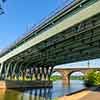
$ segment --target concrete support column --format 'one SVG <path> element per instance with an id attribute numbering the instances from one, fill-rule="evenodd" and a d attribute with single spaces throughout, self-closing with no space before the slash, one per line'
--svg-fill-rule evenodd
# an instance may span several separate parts
<path id="1" fill-rule="evenodd" d="M 66 86 L 70 86 L 70 80 L 69 73 L 71 72 L 67 72 L 65 69 L 65 71 L 61 70 L 57 72 L 60 72 L 62 74 L 63 84 L 64 88 Z"/>
<path id="2" fill-rule="evenodd" d="M 63 85 L 64 87 L 69 86 L 70 86 L 70 78 L 68 74 L 65 76 L 64 74 L 63 79 Z"/>
<path id="3" fill-rule="evenodd" d="M 17 80 L 19 80 L 20 72 L 20 64 L 17 64 L 16 72 L 16 76 Z"/>
<path id="4" fill-rule="evenodd" d="M 26 68 L 22 70 L 22 76 L 23 80 L 25 80 L 26 74 Z"/>
<path id="5" fill-rule="evenodd" d="M 42 67 L 40 67 L 40 79 L 41 81 L 43 77 L 42 72 Z"/>
<path id="6" fill-rule="evenodd" d="M 38 79 L 38 68 L 36 66 L 35 71 L 35 77 L 37 81 Z"/>
<path id="7" fill-rule="evenodd" d="M 43 70 L 44 76 L 44 80 L 46 80 L 47 75 L 46 77 L 47 71 L 46 73 L 46 68 L 45 67 L 43 68 L 44 72 Z"/>
<path id="8" fill-rule="evenodd" d="M 33 67 L 33 71 L 35 75 L 35 79 L 38 80 L 50 80 L 51 75 L 53 70 L 53 67 L 45 66 L 36 66 L 38 67 Z"/>
<path id="9" fill-rule="evenodd" d="M 50 80 L 51 75 L 53 70 L 53 67 L 49 66 L 42 66 L 40 69 L 40 74 L 42 78 L 40 79 L 43 80 Z"/>
<path id="10" fill-rule="evenodd" d="M 5 66 L 7 67 L 5 77 L 6 80 L 8 77 L 9 71 L 11 64 L 11 62 L 7 64 L 9 65 Z"/>
<path id="11" fill-rule="evenodd" d="M 21 76 L 22 78 L 22 67 L 24 63 L 21 63 L 19 66 L 18 71 L 19 77 L 18 80 Z M 17 66 L 17 65 L 16 64 L 16 66 Z"/>
<path id="12" fill-rule="evenodd" d="M 65 76 L 63 76 L 63 86 L 66 87 L 66 86 L 70 86 L 70 76 L 68 74 Z"/>
<path id="13" fill-rule="evenodd" d="M 37 69 L 38 69 L 37 76 L 38 80 L 40 80 L 40 66 L 38 66 Z"/>
<path id="14" fill-rule="evenodd" d="M 4 65 L 4 63 L 1 63 L 0 66 L 0 79 L 2 79 L 2 72 Z"/>
<path id="15" fill-rule="evenodd" d="M 12 75 L 13 67 L 13 63 L 12 63 L 9 69 L 9 75 L 11 81 L 12 79 Z"/>
<path id="16" fill-rule="evenodd" d="M 44 66 L 42 66 L 42 80 L 46 79 L 44 77 Z"/>
<path id="17" fill-rule="evenodd" d="M 33 68 L 31 66 L 30 71 L 30 79 L 33 80 Z"/>
<path id="18" fill-rule="evenodd" d="M 16 79 L 19 80 L 19 64 L 17 64 L 15 72 Z"/>
<path id="19" fill-rule="evenodd" d="M 53 67 L 50 66 L 48 70 L 48 79 L 50 82 L 50 78 L 53 71 Z"/>
<path id="20" fill-rule="evenodd" d="M 35 66 L 37 67 L 33 67 L 33 70 L 35 75 L 35 79 L 38 80 L 43 80 L 45 76 L 44 73 L 44 65 L 43 67 L 41 66 Z"/>
<path id="21" fill-rule="evenodd" d="M 48 80 L 48 74 L 49 76 L 48 69 L 49 71 L 49 66 L 46 66 L 46 80 Z"/>
<path id="22" fill-rule="evenodd" d="M 17 65 L 17 63 L 15 63 L 13 67 L 12 74 L 12 79 L 16 78 L 15 77 L 15 72 Z"/>

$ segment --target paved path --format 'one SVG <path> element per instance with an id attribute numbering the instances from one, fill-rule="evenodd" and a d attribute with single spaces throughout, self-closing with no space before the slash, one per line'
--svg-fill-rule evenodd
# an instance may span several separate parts
<path id="1" fill-rule="evenodd" d="M 85 96 L 79 99 L 80 100 L 100 100 L 100 92 L 94 92 L 92 91 Z"/>
<path id="2" fill-rule="evenodd" d="M 56 99 L 59 100 L 78 100 L 82 97 L 86 96 L 89 92 L 90 91 L 84 91 L 71 95 L 67 96 L 63 96 L 63 97 Z"/>
<path id="3" fill-rule="evenodd" d="M 97 88 L 94 92 L 94 90 L 90 91 L 90 90 L 80 92 L 69 96 L 64 96 L 58 99 L 59 100 L 100 100 L 100 87 L 98 90 Z"/>

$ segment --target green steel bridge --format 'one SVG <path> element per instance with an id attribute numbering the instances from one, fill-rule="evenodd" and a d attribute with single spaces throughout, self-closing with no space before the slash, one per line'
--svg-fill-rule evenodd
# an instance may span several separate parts
<path id="1" fill-rule="evenodd" d="M 91 59 L 100 58 L 100 0 L 73 0 L 67 5 L 63 8 L 55 13 L 54 14 L 54 15 L 49 17 L 41 23 L 34 28 L 33 29 L 33 30 L 17 41 L 3 52 L 0 55 L 0 73 L 1 79 L 5 79 L 4 80 L 8 79 L 9 76 L 11 81 L 15 75 L 17 78 L 17 80 L 20 75 L 22 75 L 24 80 L 24 77 L 25 73 L 31 73 L 32 76 L 34 74 L 35 79 L 38 80 L 49 80 L 53 70 L 53 67 L 56 65 L 78 61 L 88 60 Z"/>

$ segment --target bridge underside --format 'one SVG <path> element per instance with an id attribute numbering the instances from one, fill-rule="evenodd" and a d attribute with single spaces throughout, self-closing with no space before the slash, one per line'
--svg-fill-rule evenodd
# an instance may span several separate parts
<path id="1" fill-rule="evenodd" d="M 8 62 L 16 62 L 21 63 L 21 62 L 26 64 L 33 65 L 47 65 L 54 66 L 60 64 L 68 63 L 72 62 L 85 60 L 99 58 L 100 56 L 100 14 L 98 14 L 82 22 L 78 23 L 78 24 L 73 26 L 66 30 L 42 42 L 37 45 L 34 46 L 23 52 L 22 52 L 16 56 L 15 56 L 7 61 Z"/>
<path id="2" fill-rule="evenodd" d="M 7 79 L 7 78 L 9 75 L 12 80 L 12 73 L 16 73 L 16 78 L 19 72 L 22 71 L 22 76 L 24 80 L 24 74 L 25 74 L 29 72 L 31 76 L 31 69 L 35 76 L 36 81 L 37 79 L 42 80 L 47 78 L 49 80 L 54 66 L 56 65 L 78 61 L 86 60 L 91 59 L 100 58 L 100 11 L 97 8 L 100 8 L 99 7 L 100 1 L 98 0 L 98 2 L 93 5 L 86 9 L 85 3 L 81 4 L 83 5 L 78 5 L 68 16 L 62 16 L 62 17 L 59 22 L 59 23 L 55 21 L 53 25 L 40 30 L 40 31 L 44 31 L 44 33 L 40 32 L 42 34 L 40 34 L 35 37 L 30 37 L 32 38 L 27 41 L 23 40 L 24 41 L 23 44 L 17 45 L 12 49 L 10 51 L 8 50 L 7 54 L 9 55 L 5 54 L 2 56 L 1 57 L 0 64 L 1 62 L 0 73 L 2 76 L 2 78 Z M 88 10 L 90 13 L 88 17 L 86 17 L 86 11 L 88 9 Z M 62 30 L 57 31 L 60 26 Z M 74 22 L 69 22 L 73 19 Z M 83 14 L 82 18 L 80 18 L 81 16 L 81 14 Z M 68 17 L 69 15 L 71 16 L 69 19 Z M 82 8 L 86 10 L 81 10 Z M 99 6 L 96 8 L 96 5 Z M 97 13 L 96 10 L 96 9 L 97 9 Z M 40 38 L 42 37 L 43 39 Z M 3 75 L 4 73 L 4 77 Z"/>
<path id="3" fill-rule="evenodd" d="M 7 79 L 7 78 L 9 75 L 11 80 L 13 76 L 12 72 L 17 74 L 15 75 L 19 75 L 21 70 L 23 72 L 22 74 L 23 80 L 24 78 L 24 72 L 27 73 L 30 73 L 30 75 L 34 75 L 32 74 L 31 73 L 31 69 L 35 76 L 36 81 L 37 80 L 42 80 L 46 79 L 50 80 L 50 77 L 54 66 L 60 64 L 68 63 L 72 62 L 85 60 L 99 58 L 100 56 L 100 14 L 98 14 L 94 16 L 69 28 L 70 29 L 65 30 L 62 32 L 36 45 L 21 53 L 6 61 L 4 65 L 1 65 L 2 70 L 0 73 L 5 73 L 0 75 L 2 75 L 2 78 Z M 28 69 L 28 72 L 27 71 Z"/>

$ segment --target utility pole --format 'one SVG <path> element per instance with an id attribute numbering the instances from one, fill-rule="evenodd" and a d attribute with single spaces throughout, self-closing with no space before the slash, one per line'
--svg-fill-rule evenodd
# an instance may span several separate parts
<path id="1" fill-rule="evenodd" d="M 88 59 L 88 68 L 90 68 L 90 61 Z"/>

